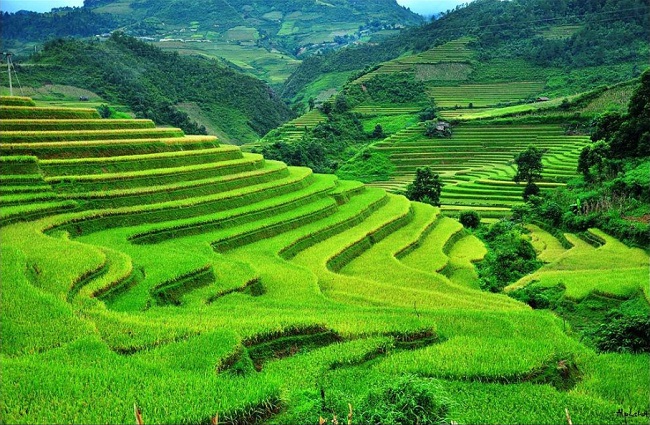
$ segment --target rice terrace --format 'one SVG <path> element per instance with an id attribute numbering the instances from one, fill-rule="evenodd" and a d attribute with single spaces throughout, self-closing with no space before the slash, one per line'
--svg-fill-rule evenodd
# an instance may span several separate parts
<path id="1" fill-rule="evenodd" d="M 416 26 L 420 18 L 391 0 L 376 2 L 373 22 L 345 0 L 254 6 L 233 0 L 218 23 L 183 12 L 177 23 L 162 24 L 174 2 L 122 0 L 86 0 L 84 6 L 45 13 L 21 12 L 2 17 L 10 49 L 41 48 L 23 59 L 4 55 L 9 72 L 0 86 L 0 423 L 409 424 L 648 424 L 650 407 L 650 83 L 647 5 L 640 1 L 557 2 L 552 9 L 542 0 L 476 0 Z M 278 71 L 256 62 L 254 76 L 241 65 L 196 53 L 211 48 L 185 46 L 173 53 L 173 43 L 148 40 L 167 31 L 182 34 L 211 25 L 210 36 L 241 56 L 249 46 L 219 38 L 217 32 L 244 39 L 254 32 L 258 49 L 293 65 Z M 103 38 L 63 32 L 61 40 L 45 41 L 35 26 L 78 20 L 121 30 Z M 319 22 L 316 44 L 301 20 L 318 21 L 324 9 L 340 20 Z M 614 49 L 602 32 L 630 42 Z M 613 57 L 593 62 L 590 57 L 608 48 Z M 19 32 L 13 24 L 27 17 L 34 22 Z"/>

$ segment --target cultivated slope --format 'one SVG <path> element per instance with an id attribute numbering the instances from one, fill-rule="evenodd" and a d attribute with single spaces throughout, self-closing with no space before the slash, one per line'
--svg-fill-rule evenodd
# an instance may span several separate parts
<path id="1" fill-rule="evenodd" d="M 94 110 L 35 107 L 27 98 L 2 98 L 0 151 L 3 183 L 0 199 L 2 302 L 2 416 L 6 422 L 130 422 L 136 402 L 147 423 L 208 422 L 217 412 L 221 421 L 251 422 L 270 418 L 281 423 L 310 423 L 348 403 L 359 406 L 370 386 L 407 372 L 438 380 L 453 404 L 448 417 L 459 422 L 562 423 L 567 406 L 576 422 L 598 423 L 616 422 L 616 409 L 642 409 L 647 399 L 634 390 L 647 372 L 647 356 L 628 356 L 624 362 L 613 356 L 599 356 L 565 334 L 561 323 L 549 313 L 534 311 L 511 298 L 473 290 L 471 262 L 485 253 L 454 220 L 442 217 L 438 209 L 356 183 L 247 154 L 210 136 L 186 136 L 177 129 L 155 128 L 151 122 L 99 120 Z M 579 386 L 561 385 L 565 362 L 587 371 Z M 321 394 L 327 394 L 329 407 L 321 411 Z M 485 399 L 504 401 L 486 405 Z M 619 362 L 616 372 L 607 366 Z"/>

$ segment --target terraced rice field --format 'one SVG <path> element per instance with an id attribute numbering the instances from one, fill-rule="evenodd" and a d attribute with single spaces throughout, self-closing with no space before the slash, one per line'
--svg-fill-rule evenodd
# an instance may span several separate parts
<path id="1" fill-rule="evenodd" d="M 269 133 L 270 134 L 264 137 L 277 137 L 278 134 L 282 136 L 282 140 L 286 142 L 295 142 L 300 141 L 305 133 L 305 130 L 311 129 L 326 120 L 326 116 L 318 109 L 314 109 L 295 119 L 290 121 Z M 248 143 L 242 147 L 246 152 L 261 146 L 264 142 L 264 138 L 258 142 Z"/>
<path id="2" fill-rule="evenodd" d="M 393 135 L 373 147 L 388 154 L 396 169 L 391 181 L 370 183 L 370 185 L 392 191 L 404 189 L 407 184 L 412 182 L 418 167 L 427 166 L 440 175 L 445 183 L 441 199 L 444 210 L 450 213 L 466 208 L 478 209 L 486 218 L 503 216 L 512 206 L 522 202 L 521 196 L 523 188 L 512 181 L 515 172 L 514 155 L 532 145 L 545 149 L 543 180 L 538 184 L 542 190 L 559 186 L 576 176 L 577 160 L 581 150 L 590 140 L 584 136 L 567 136 L 560 125 L 489 125 L 468 123 L 454 127 L 452 138 L 426 138 L 422 125 L 414 126 Z"/>
<path id="3" fill-rule="evenodd" d="M 441 45 L 421 53 L 414 55 L 410 55 L 387 62 L 381 65 L 378 69 L 366 74 L 354 81 L 354 83 L 362 83 L 371 79 L 378 74 L 408 72 L 421 75 L 427 73 L 420 67 L 425 66 L 444 64 L 462 64 L 466 66 L 474 59 L 475 54 L 467 45 L 472 42 L 472 38 L 464 37 Z M 441 72 L 436 72 L 435 75 L 443 75 L 439 80 L 448 80 L 450 74 L 455 75 L 452 80 L 462 80 L 467 78 L 467 71 L 461 66 L 456 72 L 448 72 L 452 70 L 448 68 L 441 69 Z M 430 76 L 423 79 L 436 79 Z"/>
<path id="4" fill-rule="evenodd" d="M 648 374 L 647 356 L 598 355 L 563 332 L 562 325 L 551 313 L 535 311 L 507 296 L 481 292 L 472 287 L 472 263 L 485 253 L 455 220 L 442 216 L 438 209 L 353 182 L 272 161 L 220 143 L 211 136 L 189 137 L 174 129 L 139 128 L 141 121 L 92 131 L 98 117 L 90 111 L 44 110 L 30 106 L 28 100 L 0 98 L 0 104 L 21 103 L 21 117 L 2 115 L 1 124 L 12 128 L 0 141 L 1 318 L 2 421 L 10 423 L 132 423 L 134 402 L 142 411 L 144 423 L 205 423 L 218 413 L 220 422 L 315 423 L 333 410 L 320 408 L 324 393 L 330 406 L 358 407 L 373 384 L 390 381 L 407 372 L 437 383 L 452 402 L 449 419 L 463 423 L 563 423 L 567 407 L 576 423 L 624 423 L 617 409 L 643 409 L 646 401 L 634 389 L 640 377 Z M 567 357 L 587 372 L 576 388 L 555 388 L 541 371 L 557 374 L 557 362 Z M 459 146 L 481 145 L 471 128 L 457 131 Z M 35 121 L 16 123 L 15 119 L 61 121 L 34 131 Z M 553 148 L 557 136 L 550 127 L 543 141 Z M 414 148 L 422 139 L 416 132 L 411 135 Z M 627 423 L 643 423 L 641 418 L 629 418 Z M 505 180 L 490 180 L 509 188 Z M 386 143 L 386 150 L 403 143 Z"/>
<path id="5" fill-rule="evenodd" d="M 430 86 L 428 89 L 428 94 L 435 99 L 436 105 L 442 108 L 467 108 L 470 104 L 474 107 L 485 107 L 517 102 L 533 98 L 544 90 L 545 82 L 532 81 L 530 82 L 518 82 L 483 84 L 470 84 L 455 86 Z"/>
<path id="6" fill-rule="evenodd" d="M 648 295 L 648 264 L 650 259 L 645 251 L 638 248 L 630 248 L 597 229 L 590 229 L 582 238 L 571 234 L 564 235 L 573 246 L 569 249 L 559 249 L 557 240 L 543 230 L 535 228 L 532 234 L 546 241 L 541 248 L 542 256 L 548 263 L 544 267 L 507 288 L 511 290 L 532 284 L 544 287 L 555 287 L 559 285 L 566 287 L 565 296 L 578 302 L 593 293 L 603 296 L 621 299 L 626 299 L 641 291 Z"/>

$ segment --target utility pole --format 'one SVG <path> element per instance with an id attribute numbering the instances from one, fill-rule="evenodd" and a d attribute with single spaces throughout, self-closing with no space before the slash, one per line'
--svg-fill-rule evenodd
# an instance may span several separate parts
<path id="1" fill-rule="evenodd" d="M 11 59 L 11 53 L 7 52 L 8 53 L 5 53 L 7 59 L 7 63 L 9 82 L 10 96 L 13 96 L 12 75 L 11 77 L 11 62 L 10 57 Z"/>

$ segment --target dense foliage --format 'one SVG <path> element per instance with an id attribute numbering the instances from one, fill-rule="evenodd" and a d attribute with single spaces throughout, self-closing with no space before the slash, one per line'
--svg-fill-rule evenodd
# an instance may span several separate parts
<path id="1" fill-rule="evenodd" d="M 345 91 L 348 97 L 352 98 L 354 103 L 373 102 L 373 103 L 398 104 L 419 102 L 423 102 L 427 100 L 423 84 L 414 80 L 412 75 L 405 73 L 394 73 L 392 74 L 379 74 L 362 84 L 357 84 L 349 85 Z"/>
<path id="2" fill-rule="evenodd" d="M 617 310 L 614 310 L 607 314 L 606 320 L 594 331 L 592 337 L 597 348 L 602 351 L 623 352 L 631 352 L 635 353 L 650 352 L 650 317 L 646 314 L 629 315 Z"/>
<path id="3" fill-rule="evenodd" d="M 432 172 L 431 168 L 427 167 L 417 167 L 414 181 L 407 186 L 405 194 L 408 199 L 438 206 L 440 205 L 440 197 L 443 185 L 439 175 Z"/>
<path id="4" fill-rule="evenodd" d="M 75 86 L 91 90 L 112 103 L 126 104 L 140 117 L 152 119 L 158 123 L 176 126 L 191 134 L 206 132 L 176 106 L 180 103 L 189 102 L 198 104 L 205 115 L 231 139 L 243 141 L 253 140 L 291 117 L 291 112 L 263 82 L 239 73 L 214 61 L 196 57 L 186 57 L 173 53 L 166 53 L 155 47 L 119 33 L 114 33 L 107 42 L 68 40 L 56 40 L 46 44 L 44 50 L 34 58 L 35 66 L 21 67 L 21 78 L 23 82 L 37 87 L 45 82 Z"/>
<path id="5" fill-rule="evenodd" d="M 630 102 L 627 115 L 605 114 L 596 121 L 596 128 L 592 138 L 595 142 L 581 152 L 578 168 L 584 177 L 576 181 L 567 188 L 530 201 L 524 209 L 526 213 L 550 225 L 573 231 L 582 231 L 590 227 L 597 227 L 630 243 L 646 247 L 650 245 L 650 228 L 648 218 L 650 214 L 650 71 L 645 71 L 641 83 Z"/>
<path id="6" fill-rule="evenodd" d="M 174 36 L 183 38 L 194 35 L 219 41 L 221 36 L 227 38 L 230 29 L 246 28 L 260 47 L 282 50 L 286 54 L 293 55 L 319 41 L 338 41 L 344 44 L 354 41 L 360 37 L 362 29 L 372 33 L 385 27 L 419 24 L 422 18 L 391 0 L 377 0 L 372 2 L 341 0 L 331 0 L 326 3 L 306 0 L 279 0 L 251 3 L 246 0 L 135 0 L 128 1 L 106 0 L 85 0 L 83 8 L 62 8 L 46 14 L 28 13 L 5 14 L 3 18 L 3 40 L 42 41 L 55 37 L 82 37 L 105 33 L 119 29 L 133 36 L 159 37 Z M 319 27 L 321 35 L 315 37 L 311 28 L 294 29 L 294 22 L 309 22 L 309 27 Z M 343 28 L 347 30 L 357 27 L 359 31 L 354 36 L 350 32 L 342 36 L 331 36 Z M 190 36 L 186 33 L 188 25 L 195 31 Z"/>
<path id="7" fill-rule="evenodd" d="M 513 180 L 517 183 L 524 181 L 527 183 L 523 193 L 524 200 L 528 200 L 530 196 L 538 195 L 540 191 L 538 187 L 534 182 L 542 178 L 543 165 L 542 160 L 544 151 L 534 146 L 529 146 L 526 150 L 515 155 L 515 162 L 517 170 Z"/>
<path id="8" fill-rule="evenodd" d="M 351 158 L 356 154 L 358 148 L 364 146 L 372 136 L 364 132 L 362 124 L 354 113 L 349 112 L 345 96 L 338 96 L 334 103 L 325 103 L 323 110 L 328 112 L 327 121 L 317 125 L 313 129 L 307 130 L 300 141 L 293 142 L 283 141 L 281 132 L 273 131 L 265 136 L 265 143 L 260 151 L 268 158 L 283 161 L 290 165 L 307 166 L 319 173 L 335 173 L 342 162 Z"/>
<path id="9" fill-rule="evenodd" d="M 480 214 L 476 211 L 472 210 L 465 210 L 460 212 L 458 219 L 459 221 L 464 227 L 472 229 L 479 228 L 481 220 Z"/>
<path id="10" fill-rule="evenodd" d="M 12 40 L 45 40 L 62 37 L 88 37 L 114 30 L 118 26 L 113 16 L 95 13 L 88 9 L 78 8 L 62 8 L 49 13 L 40 13 L 25 11 L 12 14 L 5 12 L 0 20 L 0 25 L 3 41 Z"/>
<path id="11" fill-rule="evenodd" d="M 500 292 L 504 287 L 539 268 L 542 264 L 536 257 L 535 250 L 526 236 L 526 229 L 515 221 L 501 220 L 488 227 L 479 229 L 477 234 L 485 243 L 488 248 L 488 253 L 483 261 L 477 265 L 481 288 L 493 292 Z"/>

